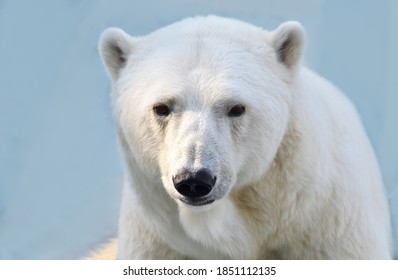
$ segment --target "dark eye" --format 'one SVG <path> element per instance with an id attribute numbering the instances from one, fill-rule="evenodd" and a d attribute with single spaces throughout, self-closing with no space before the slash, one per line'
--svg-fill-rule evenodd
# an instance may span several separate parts
<path id="1" fill-rule="evenodd" d="M 161 104 L 154 106 L 153 109 L 155 113 L 159 116 L 168 116 L 170 113 L 170 108 L 166 105 L 164 104 Z"/>
<path id="2" fill-rule="evenodd" d="M 242 105 L 236 105 L 232 107 L 228 113 L 228 116 L 233 117 L 238 117 L 244 114 L 245 112 L 245 107 Z"/>

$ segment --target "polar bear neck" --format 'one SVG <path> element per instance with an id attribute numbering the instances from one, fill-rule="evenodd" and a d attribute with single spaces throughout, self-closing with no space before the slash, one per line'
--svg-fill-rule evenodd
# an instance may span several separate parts
<path id="1" fill-rule="evenodd" d="M 237 259 L 251 259 L 256 258 L 256 244 L 250 231 L 245 221 L 243 221 L 238 209 L 228 197 L 217 203 L 211 210 L 203 211 L 194 211 L 184 206 L 179 208 L 180 221 L 184 229 L 188 236 L 202 244 L 204 247 L 218 251 L 230 258 Z"/>

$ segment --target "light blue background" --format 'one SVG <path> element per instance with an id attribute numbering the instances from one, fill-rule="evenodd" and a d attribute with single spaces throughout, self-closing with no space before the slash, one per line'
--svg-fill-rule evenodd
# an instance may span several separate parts
<path id="1" fill-rule="evenodd" d="M 97 42 L 100 34 L 106 27 L 119 26 L 132 35 L 142 35 L 187 16 L 214 14 L 238 18 L 269 29 L 275 28 L 280 22 L 293 19 L 301 21 L 307 32 L 305 59 L 307 65 L 338 85 L 357 106 L 379 159 L 391 207 L 394 226 L 398 228 L 398 42 L 398 1 L 335 1 L 309 0 L 259 1 L 216 0 L 156 1 L 36 1 L 0 0 L 0 259 L 62 259 L 79 258 L 116 232 L 122 176 L 122 168 L 110 110 L 109 93 L 110 85 L 98 55 Z M 395 235 L 398 241 L 397 229 Z"/>

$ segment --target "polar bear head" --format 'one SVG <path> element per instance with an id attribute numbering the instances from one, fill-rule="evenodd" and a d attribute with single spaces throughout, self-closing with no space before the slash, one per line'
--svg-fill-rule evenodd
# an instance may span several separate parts
<path id="1" fill-rule="evenodd" d="M 100 42 L 100 53 L 112 82 L 112 96 L 114 113 L 120 136 L 126 144 L 125 155 L 134 159 L 136 171 L 150 177 L 159 179 L 169 195 L 176 200 L 181 207 L 200 207 L 223 199 L 233 189 L 238 189 L 259 180 L 266 173 L 274 158 L 281 143 L 289 121 L 289 111 L 295 76 L 298 71 L 303 45 L 304 34 L 301 25 L 295 22 L 287 22 L 270 32 L 236 20 L 210 16 L 186 19 L 163 28 L 143 37 L 132 37 L 116 27 L 108 29 L 102 34 Z"/>

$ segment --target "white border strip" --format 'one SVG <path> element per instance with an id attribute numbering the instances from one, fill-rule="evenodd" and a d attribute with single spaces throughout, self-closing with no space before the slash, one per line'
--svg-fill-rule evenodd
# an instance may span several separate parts
<path id="1" fill-rule="evenodd" d="M 35 279 L 45 280 L 64 279 L 102 279 L 106 280 L 129 279 L 208 279 L 298 279 L 314 280 L 341 279 L 398 279 L 398 261 L 392 261 L 58 261 L 54 260 L 46 261 L 13 261 L 0 261 L 0 279 L 8 280 Z M 180 274 L 184 275 L 174 275 L 174 273 Z M 196 273 L 198 275 L 187 275 Z"/>

